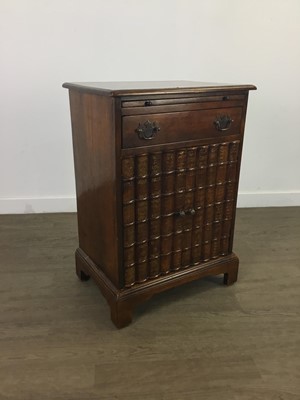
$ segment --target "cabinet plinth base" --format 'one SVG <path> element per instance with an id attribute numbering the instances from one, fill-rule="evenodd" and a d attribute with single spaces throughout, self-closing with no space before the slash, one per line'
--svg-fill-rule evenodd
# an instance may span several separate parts
<path id="1" fill-rule="evenodd" d="M 142 284 L 137 284 L 130 288 L 126 289 L 117 289 L 113 284 L 87 255 L 79 248 L 75 252 L 76 260 L 76 272 L 79 279 L 85 281 L 91 277 L 97 285 L 110 306 L 111 312 L 111 319 L 117 328 L 122 328 L 128 325 L 132 322 L 132 314 L 135 306 L 149 299 L 155 294 L 183 284 L 206 276 L 224 274 L 224 284 L 231 285 L 237 280 L 239 261 L 238 257 L 233 252 L 229 255 L 182 270 L 148 281 Z"/>

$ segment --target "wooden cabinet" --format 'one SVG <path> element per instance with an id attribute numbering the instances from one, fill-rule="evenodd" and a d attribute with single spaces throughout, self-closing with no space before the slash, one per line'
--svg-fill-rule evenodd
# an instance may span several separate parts
<path id="1" fill-rule="evenodd" d="M 69 88 L 73 139 L 78 215 L 79 247 L 76 252 L 76 271 L 80 279 L 85 280 L 92 276 L 110 305 L 112 320 L 119 329 L 130 323 L 135 305 L 150 298 L 153 294 L 208 275 L 224 274 L 224 283 L 231 284 L 237 280 L 238 258 L 232 251 L 236 202 L 248 95 L 248 91 L 256 88 L 251 85 L 225 85 L 183 81 L 164 82 L 66 83 L 62 86 Z"/>

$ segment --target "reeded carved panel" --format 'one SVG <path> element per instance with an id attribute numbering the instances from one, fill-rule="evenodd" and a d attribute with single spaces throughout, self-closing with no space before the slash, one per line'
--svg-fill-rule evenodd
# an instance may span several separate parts
<path id="1" fill-rule="evenodd" d="M 237 184 L 238 158 L 240 141 L 176 149 L 130 156 L 122 159 L 123 211 L 123 256 L 126 287 L 166 274 L 220 257 L 228 254 L 233 221 L 234 207 L 237 194 Z"/>

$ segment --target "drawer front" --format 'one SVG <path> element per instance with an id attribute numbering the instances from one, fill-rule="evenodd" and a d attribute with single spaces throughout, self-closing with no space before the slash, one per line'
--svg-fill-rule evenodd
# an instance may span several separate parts
<path id="1" fill-rule="evenodd" d="M 122 159 L 122 175 L 123 251 L 124 281 L 126 287 L 166 274 L 226 255 L 230 252 L 230 238 L 232 233 L 235 204 L 237 193 L 240 140 L 223 143 L 189 147 L 127 156 Z"/>
<path id="2" fill-rule="evenodd" d="M 179 112 L 150 114 L 126 116 L 123 117 L 122 128 L 122 138 L 123 148 L 129 148 L 184 141 L 211 138 L 221 138 L 227 135 L 236 135 L 241 133 L 241 124 L 243 113 L 243 107 L 233 107 L 231 108 L 224 108 L 205 110 L 199 110 Z"/>

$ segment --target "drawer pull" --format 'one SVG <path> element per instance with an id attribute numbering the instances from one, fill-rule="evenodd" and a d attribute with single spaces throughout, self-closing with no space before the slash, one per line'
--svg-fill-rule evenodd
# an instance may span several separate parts
<path id="1" fill-rule="evenodd" d="M 175 215 L 179 217 L 183 217 L 187 215 L 195 215 L 196 212 L 195 209 L 191 208 L 193 209 L 189 209 L 185 211 L 183 210 L 181 210 L 175 213 Z"/>
<path id="2" fill-rule="evenodd" d="M 184 217 L 186 214 L 187 213 L 183 210 L 176 212 L 176 214 L 175 215 L 179 217 Z"/>
<path id="3" fill-rule="evenodd" d="M 158 131 L 160 131 L 160 127 L 159 126 L 156 122 L 152 122 L 148 120 L 143 124 L 139 123 L 139 125 L 137 129 L 135 130 L 138 134 L 139 138 L 142 139 L 148 140 L 153 139 Z"/>
<path id="4" fill-rule="evenodd" d="M 148 107 L 146 106 L 152 106 L 152 101 L 148 100 L 147 99 L 144 103 L 144 106 Z"/>
<path id="5" fill-rule="evenodd" d="M 196 212 L 195 209 L 192 208 L 188 210 L 187 209 L 186 214 L 191 215 L 195 215 Z"/>
<path id="6" fill-rule="evenodd" d="M 229 115 L 221 115 L 223 116 L 218 116 L 214 122 L 216 129 L 220 131 L 227 131 L 230 127 L 232 122 L 234 122 Z"/>

